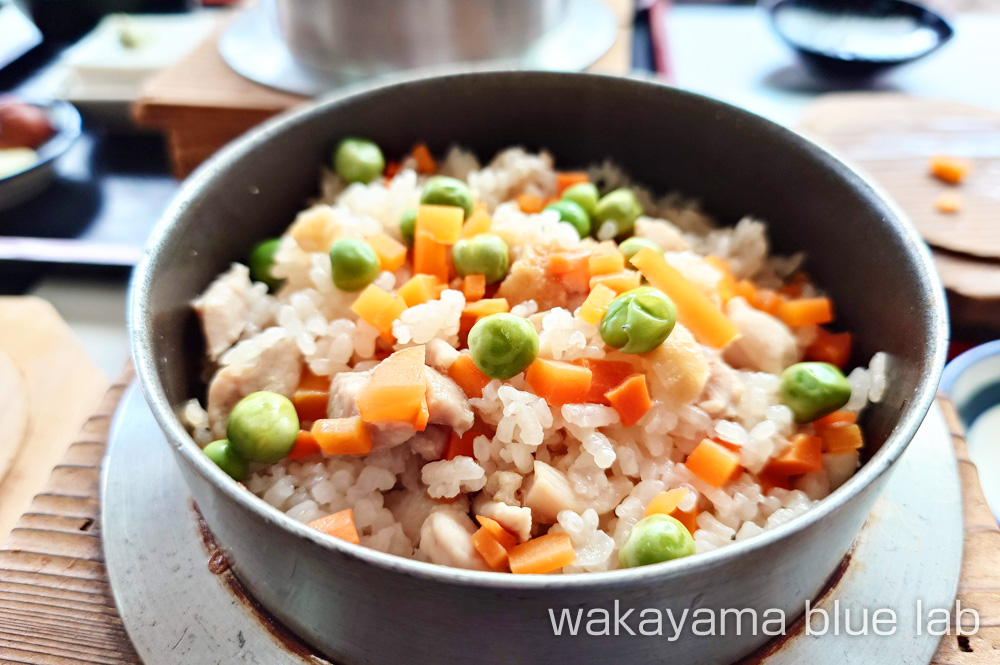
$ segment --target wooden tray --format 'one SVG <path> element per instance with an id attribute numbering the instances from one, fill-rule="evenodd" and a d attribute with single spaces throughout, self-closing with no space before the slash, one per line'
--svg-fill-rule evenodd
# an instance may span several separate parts
<path id="1" fill-rule="evenodd" d="M 53 471 L 47 488 L 35 498 L 28 512 L 23 515 L 0 554 L 0 663 L 19 663 L 29 665 L 64 665 L 83 662 L 112 665 L 140 663 L 114 606 L 103 562 L 98 505 L 100 471 L 111 419 L 132 374 L 129 368 L 110 390 L 60 464 Z M 1000 547 L 1000 530 L 984 499 L 975 467 L 969 458 L 961 425 L 952 404 L 941 397 L 940 401 L 951 433 L 962 479 L 965 523 L 964 560 L 958 594 L 963 606 L 978 610 L 981 618 L 981 630 L 968 638 L 944 637 L 931 665 L 995 665 L 1000 645 L 1000 572 L 995 563 Z"/>

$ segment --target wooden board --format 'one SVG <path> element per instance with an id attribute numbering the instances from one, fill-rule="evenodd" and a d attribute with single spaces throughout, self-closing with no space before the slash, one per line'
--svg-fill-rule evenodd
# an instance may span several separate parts
<path id="1" fill-rule="evenodd" d="M 0 362 L 0 385 L 0 394 L 9 391 L 9 401 L 0 411 L 4 421 L 0 427 L 0 434 L 6 438 L 0 443 L 0 541 L 4 538 L 41 488 L 77 432 L 95 408 L 108 384 L 101 370 L 91 362 L 67 325 L 49 303 L 35 297 L 1 297 L 0 302 L 0 350 L 11 363 Z M 14 405 L 19 399 L 21 407 Z"/>

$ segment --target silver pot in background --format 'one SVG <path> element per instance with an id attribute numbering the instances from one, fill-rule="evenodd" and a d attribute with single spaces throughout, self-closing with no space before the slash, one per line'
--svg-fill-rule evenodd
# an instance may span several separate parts
<path id="1" fill-rule="evenodd" d="M 363 77 L 419 67 L 459 62 L 516 60 L 536 44 L 543 35 L 560 24 L 566 16 L 568 0 L 274 0 L 279 32 L 295 60 L 304 67 L 329 73 L 352 71 Z"/>

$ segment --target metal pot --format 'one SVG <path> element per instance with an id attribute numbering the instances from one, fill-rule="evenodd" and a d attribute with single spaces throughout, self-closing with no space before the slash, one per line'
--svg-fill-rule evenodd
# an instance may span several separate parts
<path id="1" fill-rule="evenodd" d="M 769 637 L 750 633 L 750 613 L 741 615 L 742 635 L 736 636 L 732 614 L 725 638 L 703 639 L 686 630 L 675 642 L 663 637 L 554 636 L 548 610 L 630 609 L 633 631 L 641 609 L 671 610 L 676 617 L 695 608 L 781 610 L 791 624 L 844 558 L 885 481 L 931 404 L 944 360 L 947 322 L 942 290 L 925 247 L 898 210 L 857 173 L 808 140 L 746 111 L 650 81 L 593 75 L 532 72 L 480 72 L 433 77 L 360 88 L 271 121 L 226 148 L 191 176 L 153 233 L 132 285 L 130 312 L 133 347 L 142 388 L 174 451 L 199 508 L 243 583 L 267 610 L 317 649 L 342 664 L 418 662 L 465 665 L 470 661 L 498 663 L 731 662 L 763 644 Z M 856 358 L 866 359 L 879 349 L 891 353 L 890 383 L 884 400 L 867 411 L 863 422 L 871 456 L 852 479 L 805 514 L 759 536 L 713 552 L 646 568 L 568 576 L 517 576 L 459 570 L 399 558 L 325 537 L 271 508 L 223 474 L 198 450 L 174 413 L 183 400 L 204 394 L 200 380 L 201 336 L 188 302 L 233 261 L 244 261 L 254 241 L 281 233 L 315 189 L 316 176 L 340 136 L 370 136 L 392 157 L 423 140 L 437 153 L 458 142 L 485 158 L 511 144 L 552 150 L 562 168 L 575 168 L 610 157 L 655 191 L 679 190 L 702 200 L 706 210 L 729 223 L 748 213 L 769 221 L 776 251 L 805 250 L 810 272 L 838 302 L 838 317 L 856 336 Z"/>
<path id="2" fill-rule="evenodd" d="M 425 66 L 459 62 L 514 59 L 522 55 L 545 33 L 559 24 L 566 14 L 567 0 L 274 0 L 280 33 L 293 57 L 303 66 L 332 73 L 355 72 L 368 76 Z"/>

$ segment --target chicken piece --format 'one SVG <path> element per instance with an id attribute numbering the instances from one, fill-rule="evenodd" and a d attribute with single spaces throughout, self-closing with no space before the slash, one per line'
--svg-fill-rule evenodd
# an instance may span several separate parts
<path id="1" fill-rule="evenodd" d="M 242 345 L 260 345 L 259 354 L 253 362 L 242 362 L 223 366 L 214 376 L 208 387 L 207 409 L 212 433 L 216 439 L 225 438 L 229 413 L 242 398 L 256 391 L 269 391 L 291 397 L 299 384 L 303 363 L 302 357 L 293 337 L 273 333 L 278 329 L 272 328 L 240 343 L 233 351 L 239 350 Z"/>
<path id="2" fill-rule="evenodd" d="M 558 513 L 563 510 L 571 510 L 575 512 L 582 512 L 585 508 L 584 502 L 573 490 L 569 480 L 564 473 L 543 462 L 534 460 L 534 472 L 524 493 L 524 504 L 529 508 L 535 521 L 542 524 L 552 524 L 556 522 Z"/>
<path id="3" fill-rule="evenodd" d="M 397 522 L 401 524 L 405 534 L 411 541 L 416 542 L 420 539 L 421 528 L 427 518 L 434 509 L 440 507 L 441 503 L 430 499 L 423 488 L 418 489 L 406 489 L 389 492 L 385 496 L 385 506 L 389 508 Z"/>
<path id="4" fill-rule="evenodd" d="M 716 352 L 706 354 L 709 366 L 709 377 L 705 386 L 699 406 L 710 415 L 717 417 L 725 413 L 730 407 L 738 402 L 744 391 L 745 386 L 734 369 L 722 360 L 721 355 Z"/>
<path id="5" fill-rule="evenodd" d="M 421 526 L 420 533 L 419 549 L 434 563 L 472 570 L 490 570 L 488 566 L 472 545 L 470 538 L 476 531 L 476 526 L 469 515 L 447 506 L 438 508 L 430 513 Z"/>
<path id="6" fill-rule="evenodd" d="M 505 503 L 512 506 L 519 506 L 520 504 L 516 497 L 516 493 L 520 488 L 524 478 L 518 472 L 498 470 L 488 476 L 487 483 L 484 490 L 487 495 L 492 496 L 494 501 Z"/>
<path id="7" fill-rule="evenodd" d="M 543 311 L 558 307 L 566 308 L 568 299 L 566 288 L 561 281 L 552 276 L 548 268 L 548 256 L 529 249 L 524 256 L 513 263 L 507 276 L 500 285 L 496 295 L 506 299 L 511 307 L 531 299 L 537 303 L 539 311 Z"/>
<path id="8" fill-rule="evenodd" d="M 468 398 L 459 386 L 450 378 L 429 367 L 425 367 L 425 373 L 427 384 L 426 398 L 429 416 L 429 423 L 449 426 L 460 436 L 470 429 L 474 422 L 474 415 L 469 406 Z"/>
<path id="9" fill-rule="evenodd" d="M 642 360 L 647 377 L 650 381 L 650 389 L 652 397 L 676 406 L 687 404 L 696 399 L 702 392 L 709 376 L 709 366 L 702 350 L 688 329 L 678 323 L 665 342 L 654 350 L 642 356 Z"/>
<path id="10" fill-rule="evenodd" d="M 724 352 L 724 357 L 732 366 L 779 374 L 790 365 L 797 362 L 799 354 L 796 339 L 789 328 L 781 321 L 767 313 L 753 308 L 741 296 L 728 301 L 726 313 L 742 334 Z"/>
<path id="11" fill-rule="evenodd" d="M 473 503 L 473 512 L 477 515 L 493 519 L 505 529 L 518 537 L 521 543 L 531 538 L 532 519 L 532 511 L 529 507 L 511 506 L 497 501 L 493 501 L 481 493 Z"/>
<path id="12" fill-rule="evenodd" d="M 718 282 L 723 276 L 717 269 L 705 261 L 703 257 L 692 251 L 684 251 L 682 252 L 666 252 L 663 257 L 670 265 L 683 275 L 685 279 L 700 291 L 716 306 L 721 306 L 721 300 L 718 291 Z"/>
<path id="13" fill-rule="evenodd" d="M 442 373 L 446 373 L 450 367 L 459 355 L 459 351 L 443 339 L 435 337 L 425 344 L 426 361 L 427 365 Z"/>
<path id="14" fill-rule="evenodd" d="M 202 295 L 191 304 L 200 317 L 206 342 L 206 351 L 210 360 L 214 361 L 240 339 L 250 315 L 247 294 L 252 287 L 248 267 L 235 263 L 229 270 L 215 279 Z"/>
<path id="15" fill-rule="evenodd" d="M 681 232 L 673 223 L 660 219 L 655 219 L 643 216 L 636 220 L 634 230 L 634 235 L 645 238 L 655 243 L 665 252 L 682 252 L 690 249 L 690 245 L 685 241 Z"/>

